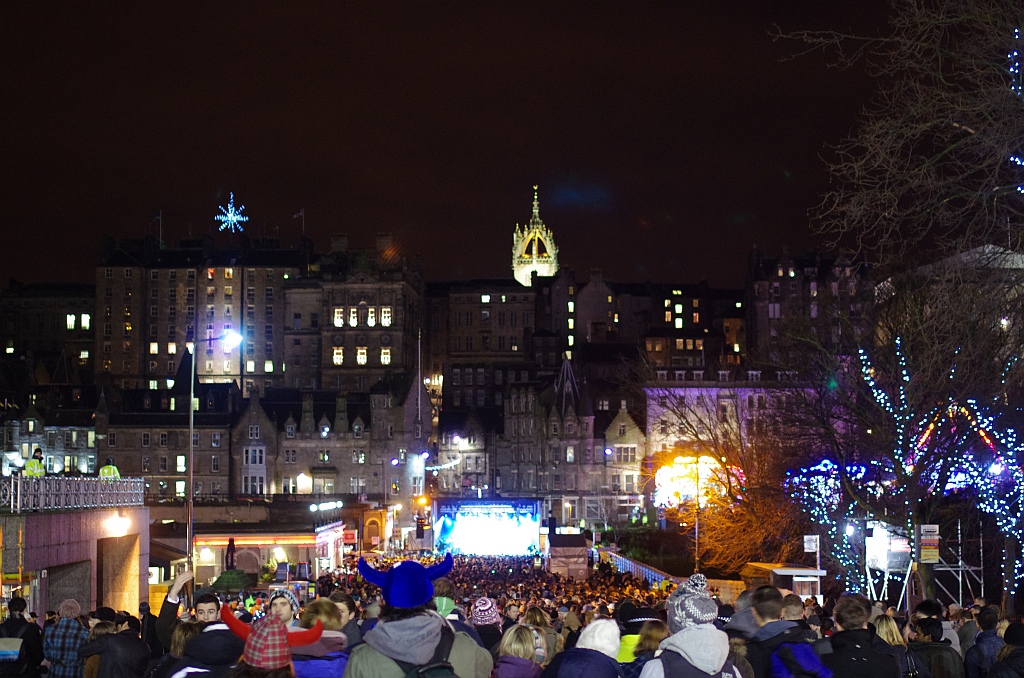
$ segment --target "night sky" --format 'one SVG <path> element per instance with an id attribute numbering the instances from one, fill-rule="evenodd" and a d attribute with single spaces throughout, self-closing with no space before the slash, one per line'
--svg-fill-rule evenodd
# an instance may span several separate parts
<path id="1" fill-rule="evenodd" d="M 812 246 L 807 215 L 829 183 L 821 154 L 850 131 L 871 90 L 866 75 L 829 70 L 822 55 L 783 61 L 798 45 L 771 40 L 770 27 L 868 29 L 881 22 L 879 2 L 781 1 L 692 3 L 503 2 L 471 3 L 8 3 L 0 14 L 0 54 L 2 61 L 0 152 L 0 276 L 30 281 L 92 281 L 101 233 L 120 238 L 157 234 L 156 214 L 162 213 L 165 241 L 208 234 L 230 190 L 245 208 L 248 234 L 277 236 L 290 245 L 302 234 L 296 211 L 305 208 L 306 234 L 325 250 L 331 233 L 348 232 L 352 246 L 371 246 L 376 232 L 392 232 L 405 255 L 422 254 L 430 280 L 508 276 L 512 227 L 529 219 L 533 184 L 540 184 L 541 217 L 554 232 L 562 263 L 584 280 L 593 266 L 614 280 L 741 284 L 751 245 L 775 254 L 786 243 L 796 252 Z"/>

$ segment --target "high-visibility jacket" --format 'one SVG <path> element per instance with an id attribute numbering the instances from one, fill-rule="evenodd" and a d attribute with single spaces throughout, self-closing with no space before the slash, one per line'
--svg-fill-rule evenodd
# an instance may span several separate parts
<path id="1" fill-rule="evenodd" d="M 102 479 L 120 479 L 119 469 L 115 465 L 109 464 L 101 467 L 99 471 L 99 477 Z"/>
<path id="2" fill-rule="evenodd" d="M 43 461 L 33 457 L 26 461 L 23 472 L 23 475 L 27 477 L 41 477 L 45 476 L 45 467 Z"/>

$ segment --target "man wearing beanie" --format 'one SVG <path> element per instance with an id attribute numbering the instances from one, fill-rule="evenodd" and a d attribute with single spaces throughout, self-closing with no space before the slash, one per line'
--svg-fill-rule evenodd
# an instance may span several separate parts
<path id="1" fill-rule="evenodd" d="M 706 578 L 699 573 L 691 576 L 687 582 L 676 589 L 667 601 L 667 623 L 672 634 L 661 643 L 661 654 L 644 665 L 640 678 L 671 678 L 675 676 L 692 674 L 694 669 L 714 678 L 740 678 L 740 674 L 728 659 L 730 649 L 728 636 L 714 625 L 718 615 L 718 606 L 708 593 Z"/>
<path id="2" fill-rule="evenodd" d="M 377 625 L 363 636 L 364 644 L 352 650 L 344 674 L 345 678 L 403 678 L 412 668 L 447 660 L 458 678 L 488 678 L 493 667 L 492 656 L 465 633 L 456 632 L 433 608 L 434 587 L 431 581 L 447 574 L 452 569 L 453 561 L 450 554 L 443 562 L 426 567 L 415 561 L 402 561 L 387 571 L 377 571 L 360 558 L 358 565 L 359 571 L 368 582 L 381 588 L 384 600 Z"/>
<path id="3" fill-rule="evenodd" d="M 293 593 L 286 589 L 281 589 L 274 592 L 269 599 L 270 609 L 270 615 L 280 620 L 289 630 L 298 628 L 297 616 L 299 612 L 300 606 L 297 599 Z"/>
<path id="4" fill-rule="evenodd" d="M 620 644 L 619 628 L 616 622 L 610 619 L 597 619 L 584 627 L 575 647 L 555 655 L 542 674 L 542 678 L 621 678 L 622 670 L 616 659 Z"/>
<path id="5" fill-rule="evenodd" d="M 1007 626 L 1004 635 L 1005 646 L 999 653 L 1000 659 L 993 665 L 988 674 L 988 678 L 1019 678 L 1024 677 L 1024 623 L 1014 622 Z"/>

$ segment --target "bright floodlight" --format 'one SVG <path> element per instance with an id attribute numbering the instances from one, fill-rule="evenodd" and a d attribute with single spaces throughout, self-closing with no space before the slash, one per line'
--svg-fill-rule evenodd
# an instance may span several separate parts
<path id="1" fill-rule="evenodd" d="M 482 555 L 526 555 L 538 546 L 539 532 L 539 522 L 536 516 L 512 513 L 492 513 L 488 515 L 460 512 L 454 517 L 447 516 L 441 519 L 439 537 L 450 544 L 452 550 L 458 553 Z"/>
<path id="2" fill-rule="evenodd" d="M 853 536 L 855 529 L 853 525 L 851 524 L 847 524 L 845 530 L 846 535 L 849 536 Z"/>
<path id="3" fill-rule="evenodd" d="M 226 350 L 232 350 L 238 347 L 242 343 L 243 339 L 242 335 L 237 332 L 232 330 L 227 332 L 221 339 L 223 345 Z"/>

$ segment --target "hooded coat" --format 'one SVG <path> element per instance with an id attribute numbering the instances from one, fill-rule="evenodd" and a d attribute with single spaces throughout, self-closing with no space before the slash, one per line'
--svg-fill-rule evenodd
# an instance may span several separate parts
<path id="1" fill-rule="evenodd" d="M 901 672 L 897 660 L 890 654 L 881 652 L 872 648 L 873 633 L 867 629 L 855 629 L 839 632 L 831 637 L 832 652 L 821 657 L 822 663 L 833 672 L 834 678 L 861 678 L 866 675 L 875 678 L 901 678 Z"/>
<path id="2" fill-rule="evenodd" d="M 169 673 L 172 678 L 219 678 L 237 663 L 245 648 L 245 642 L 228 629 L 227 625 L 220 622 L 208 624 L 200 634 L 189 640 L 184 649 L 183 656 Z"/>
<path id="3" fill-rule="evenodd" d="M 564 651 L 555 656 L 552 662 L 547 665 L 542 674 L 542 678 L 622 678 L 622 671 L 620 665 L 612 658 L 595 649 L 577 647 L 570 650 Z"/>
<path id="4" fill-rule="evenodd" d="M 344 674 L 345 678 L 404 678 L 405 673 L 394 660 L 422 666 L 431 660 L 441 638 L 442 626 L 447 622 L 434 613 L 425 613 L 406 619 L 380 622 L 363 636 L 363 644 L 352 650 Z M 455 674 L 460 678 L 488 678 L 493 667 L 492 656 L 465 633 L 456 633 L 449 659 Z"/>
<path id="5" fill-rule="evenodd" d="M 296 678 L 339 678 L 343 676 L 348 659 L 347 640 L 343 632 L 337 631 L 324 630 L 318 642 L 292 648 L 292 663 Z"/>
<path id="6" fill-rule="evenodd" d="M 684 628 L 662 641 L 660 650 L 676 652 L 690 666 L 706 675 L 724 678 L 740 678 L 740 674 L 728 660 L 730 649 L 728 635 L 710 623 L 690 626 Z M 641 678 L 665 678 L 664 662 L 657 659 L 646 662 L 640 675 Z"/>

